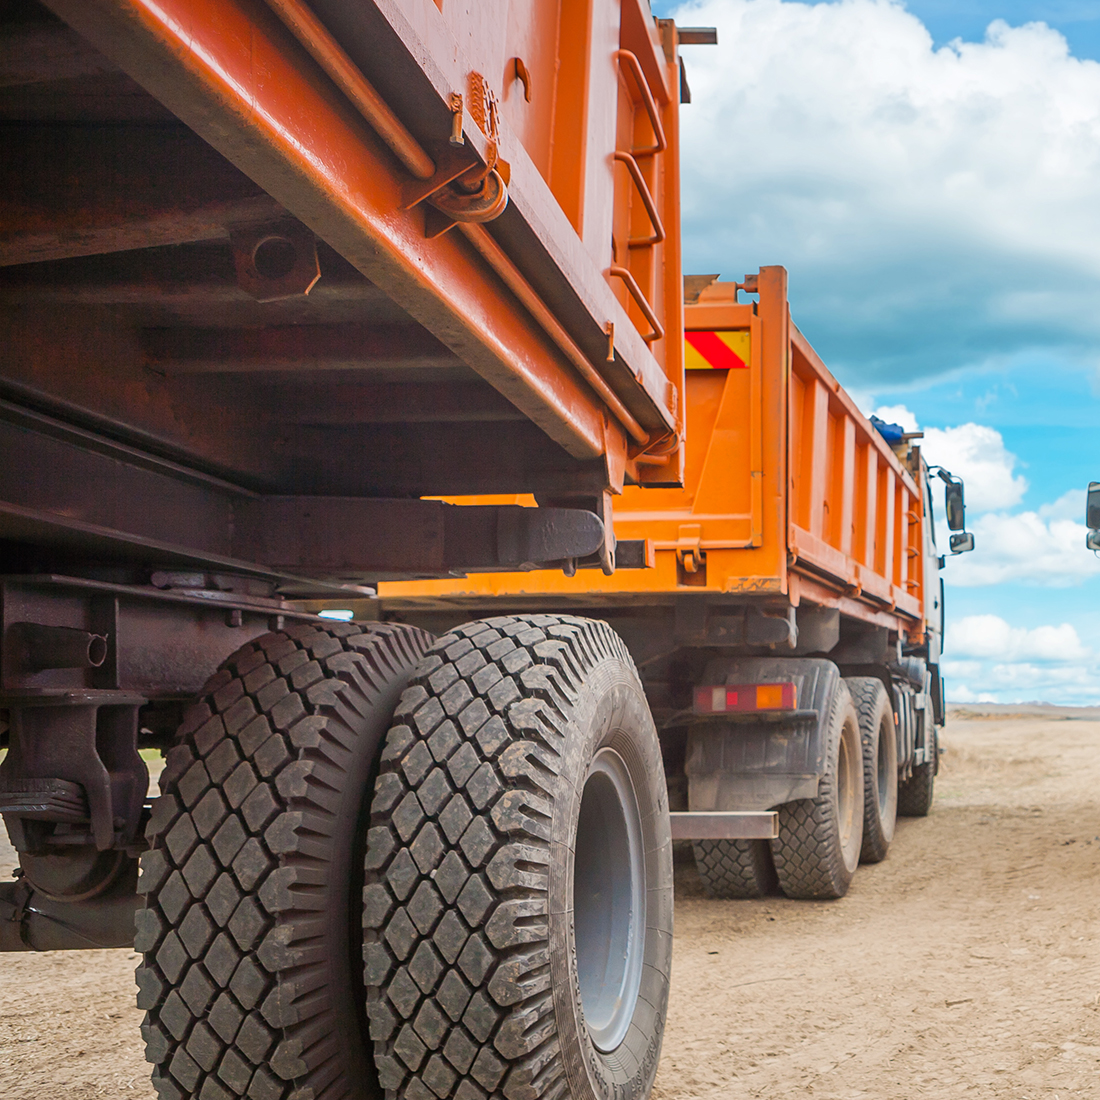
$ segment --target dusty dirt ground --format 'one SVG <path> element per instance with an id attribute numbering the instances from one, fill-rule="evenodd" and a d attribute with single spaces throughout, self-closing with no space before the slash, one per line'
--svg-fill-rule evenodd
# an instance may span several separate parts
<path id="1" fill-rule="evenodd" d="M 848 897 L 838 902 L 717 902 L 704 899 L 691 866 L 678 865 L 674 981 L 664 1050 L 654 1100 L 753 1097 L 834 1100 L 989 1097 L 1029 1100 L 1100 1096 L 1100 807 L 1100 720 L 1042 712 L 1016 717 L 1002 711 L 983 717 L 957 712 L 948 726 L 935 808 L 929 819 L 902 821 L 888 860 L 859 870 Z M 0 956 L 0 1096 L 7 1100 L 80 1100 L 104 1096 L 152 1097 L 137 1031 L 141 1015 L 133 1006 L 132 951 Z M 11 870 L 10 849 L 0 849 L 0 875 Z"/>

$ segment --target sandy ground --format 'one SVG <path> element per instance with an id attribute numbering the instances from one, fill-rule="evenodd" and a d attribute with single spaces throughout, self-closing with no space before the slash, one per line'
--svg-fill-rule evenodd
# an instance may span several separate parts
<path id="1" fill-rule="evenodd" d="M 1015 717 L 1004 710 L 984 716 L 957 714 L 949 724 L 935 807 L 929 819 L 902 822 L 888 860 L 860 870 L 848 897 L 836 903 L 717 902 L 704 899 L 691 866 L 678 866 L 674 984 L 655 1100 L 748 1097 L 836 1100 L 989 1097 L 1029 1100 L 1100 1096 L 1100 943 L 1095 932 L 1100 900 L 1100 720 L 1038 712 Z M 132 951 L 0 956 L 0 1096 L 7 1100 L 80 1100 L 104 1096 L 152 1097 L 137 1031 L 141 1013 L 133 1008 Z M 10 871 L 10 850 L 0 849 L 0 875 Z"/>

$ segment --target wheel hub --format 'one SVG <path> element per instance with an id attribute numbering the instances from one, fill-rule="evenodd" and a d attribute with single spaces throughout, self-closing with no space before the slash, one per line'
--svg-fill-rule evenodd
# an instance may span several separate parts
<path id="1" fill-rule="evenodd" d="M 880 733 L 876 760 L 877 768 L 878 803 L 880 816 L 884 816 L 887 812 L 890 794 L 890 763 L 889 754 L 884 748 L 882 739 L 886 736 L 893 736 L 893 730 L 883 729 Z"/>
<path id="2" fill-rule="evenodd" d="M 641 977 L 646 923 L 645 861 L 640 818 L 634 787 L 625 761 L 614 749 L 604 748 L 595 755 L 582 794 L 575 850 L 574 877 L 575 942 L 582 1007 L 589 1034 L 596 1048 L 606 1053 L 622 1044 L 634 1014 Z"/>
<path id="3" fill-rule="evenodd" d="M 847 727 L 842 733 L 840 741 L 838 767 L 837 771 L 839 823 L 842 846 L 846 848 L 852 836 L 856 819 L 856 802 L 855 795 L 856 781 L 854 770 L 860 758 L 853 751 L 849 741 L 849 731 Z"/>

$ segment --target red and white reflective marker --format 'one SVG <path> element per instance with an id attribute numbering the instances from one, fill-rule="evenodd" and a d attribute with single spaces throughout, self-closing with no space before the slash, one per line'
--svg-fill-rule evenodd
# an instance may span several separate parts
<path id="1" fill-rule="evenodd" d="M 736 712 L 796 710 L 797 705 L 796 685 L 792 682 L 726 685 L 696 687 L 694 695 L 694 714 L 716 714 Z"/>

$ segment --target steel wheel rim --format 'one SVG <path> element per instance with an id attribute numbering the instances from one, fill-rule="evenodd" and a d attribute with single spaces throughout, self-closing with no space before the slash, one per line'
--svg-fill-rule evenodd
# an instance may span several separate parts
<path id="1" fill-rule="evenodd" d="M 595 755 L 583 788 L 574 855 L 574 934 L 582 1011 L 591 1042 L 602 1052 L 612 1052 L 625 1038 L 634 1015 L 642 973 L 646 920 L 645 864 L 640 815 L 635 792 L 626 763 L 616 750 L 604 748 Z"/>
<path id="2" fill-rule="evenodd" d="M 855 820 L 855 801 L 854 792 L 856 784 L 852 770 L 855 760 L 850 743 L 850 731 L 846 723 L 840 738 L 837 777 L 837 792 L 841 845 L 843 849 L 847 849 L 853 835 Z M 862 768 L 862 758 L 860 753 L 859 763 Z"/>
<path id="3" fill-rule="evenodd" d="M 892 736 L 892 732 L 887 729 L 880 729 L 876 752 L 877 796 L 880 817 L 884 817 L 887 811 L 889 800 L 890 766 L 889 753 L 884 750 L 883 736 Z"/>

